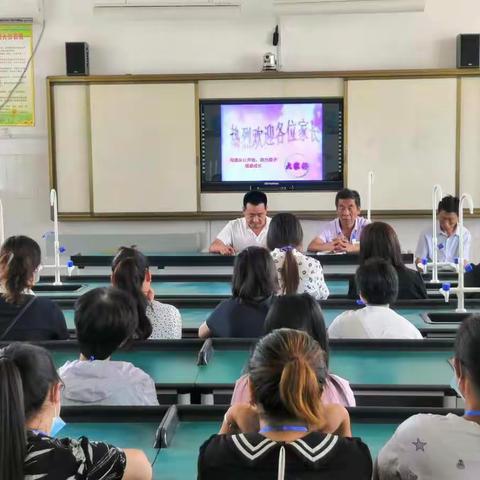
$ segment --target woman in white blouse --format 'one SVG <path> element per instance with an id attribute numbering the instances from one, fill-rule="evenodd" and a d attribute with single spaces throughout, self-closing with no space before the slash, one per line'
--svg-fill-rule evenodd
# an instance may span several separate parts
<path id="1" fill-rule="evenodd" d="M 179 310 L 172 305 L 164 304 L 154 300 L 154 292 L 151 286 L 152 276 L 150 272 L 147 258 L 134 247 L 121 247 L 112 263 L 112 284 L 117 287 L 131 294 L 137 304 L 139 320 L 139 325 L 135 337 L 142 340 L 147 339 L 153 340 L 164 339 L 180 339 L 182 335 L 182 320 Z"/>
<path id="2" fill-rule="evenodd" d="M 318 300 L 328 299 L 329 291 L 324 279 L 323 272 L 320 262 L 314 258 L 308 257 L 302 253 L 303 231 L 300 223 L 296 216 L 290 213 L 281 213 L 274 216 L 271 221 L 267 237 L 267 245 L 272 255 L 277 270 L 277 274 L 280 287 L 280 294 L 308 293 Z"/>
<path id="3" fill-rule="evenodd" d="M 456 380 L 456 388 L 465 400 L 465 409 L 463 417 L 450 413 L 446 415 L 422 414 L 414 415 L 400 425 L 392 437 L 379 453 L 374 478 L 382 480 L 407 480 L 411 479 L 426 480 L 476 480 L 480 478 L 480 348 L 480 316 L 476 315 L 464 320 L 458 331 L 455 343 L 454 365 Z"/>

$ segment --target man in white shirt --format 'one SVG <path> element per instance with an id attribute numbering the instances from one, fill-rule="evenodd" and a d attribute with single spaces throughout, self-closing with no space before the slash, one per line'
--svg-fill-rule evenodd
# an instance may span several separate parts
<path id="1" fill-rule="evenodd" d="M 360 238 L 363 228 L 371 222 L 360 216 L 360 197 L 357 191 L 348 189 L 344 189 L 336 193 L 335 204 L 337 212 L 337 218 L 327 224 L 325 228 L 311 241 L 308 247 L 308 251 L 326 251 L 345 252 L 354 253 L 359 252 L 360 246 Z"/>
<path id="2" fill-rule="evenodd" d="M 359 310 L 347 311 L 336 317 L 328 329 L 329 338 L 384 339 L 423 339 L 420 331 L 406 319 L 388 307 L 396 299 L 398 292 L 398 277 L 395 269 L 388 261 L 378 258 L 371 258 L 358 268 L 355 277 L 360 297 L 366 306 Z"/>
<path id="3" fill-rule="evenodd" d="M 264 192 L 256 191 L 251 191 L 245 194 L 243 201 L 243 217 L 230 221 L 221 231 L 209 247 L 209 252 L 214 253 L 219 253 L 223 255 L 233 255 L 250 246 L 256 246 L 265 247 L 269 224 L 271 219 L 267 215 L 267 197 Z"/>
<path id="4" fill-rule="evenodd" d="M 433 257 L 433 248 L 438 248 L 438 262 L 454 262 L 459 255 L 459 234 L 460 234 L 458 222 L 459 206 L 459 199 L 450 195 L 445 197 L 439 202 L 437 210 L 438 227 L 437 238 L 437 246 L 432 245 L 432 237 L 433 233 L 430 228 L 422 232 L 419 238 L 415 254 L 416 258 L 416 265 L 420 264 L 423 258 L 431 261 Z M 470 257 L 471 235 L 469 231 L 464 227 L 463 231 L 464 243 L 464 257 L 467 262 Z"/>

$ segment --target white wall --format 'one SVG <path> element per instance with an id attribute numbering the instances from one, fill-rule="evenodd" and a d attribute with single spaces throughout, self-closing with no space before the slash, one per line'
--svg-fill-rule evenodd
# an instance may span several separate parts
<path id="1" fill-rule="evenodd" d="M 38 238 L 50 228 L 48 198 L 48 151 L 46 127 L 46 113 L 45 76 L 65 74 L 64 41 L 86 41 L 90 44 L 91 74 L 222 72 L 247 72 L 259 70 L 263 53 L 272 49 L 269 42 L 274 20 L 266 18 L 251 18 L 240 20 L 161 20 L 156 16 L 142 15 L 134 19 L 128 19 L 128 12 L 117 14 L 94 14 L 91 0 L 45 0 L 46 31 L 35 60 L 36 100 L 37 125 L 33 128 L 0 129 L 0 196 L 4 201 L 7 234 L 25 233 Z M 285 70 L 326 70 L 428 68 L 449 68 L 455 66 L 455 35 L 460 32 L 474 32 L 479 30 L 480 2 L 476 0 L 427 0 L 427 7 L 424 13 L 335 15 L 312 17 L 292 17 L 282 21 L 282 63 Z M 208 235 L 210 226 L 207 221 L 189 222 L 114 222 L 64 223 L 61 228 L 66 233 L 130 233 L 188 232 L 200 230 Z M 419 230 L 428 224 L 428 220 L 397 220 L 391 222 L 398 230 L 404 249 L 414 249 Z M 315 222 L 305 222 L 306 240 L 312 236 L 316 228 Z M 480 221 L 476 226 L 468 224 L 480 244 Z M 219 230 L 219 222 L 211 222 L 212 236 Z M 475 259 L 480 258 L 480 247 L 475 249 Z M 17 0 L 3 0 L 12 4 Z"/>

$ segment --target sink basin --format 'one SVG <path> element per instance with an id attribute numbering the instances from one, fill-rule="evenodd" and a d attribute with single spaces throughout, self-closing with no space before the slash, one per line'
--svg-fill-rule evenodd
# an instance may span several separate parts
<path id="1" fill-rule="evenodd" d="M 465 319 L 474 314 L 472 313 L 462 313 L 453 311 L 451 312 L 433 312 L 423 313 L 422 317 L 426 323 L 461 323 Z"/>
<path id="2" fill-rule="evenodd" d="M 61 285 L 45 284 L 36 284 L 33 288 L 33 292 L 74 292 L 79 290 L 85 285 L 79 284 L 75 284 L 69 283 Z"/>

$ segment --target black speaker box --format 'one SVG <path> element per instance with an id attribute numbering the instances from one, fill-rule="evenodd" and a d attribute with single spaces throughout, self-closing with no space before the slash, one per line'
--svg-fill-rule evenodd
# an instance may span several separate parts
<path id="1" fill-rule="evenodd" d="M 65 44 L 66 50 L 66 72 L 68 76 L 82 76 L 89 75 L 89 48 L 87 42 L 68 42 Z"/>
<path id="2" fill-rule="evenodd" d="M 459 34 L 457 37 L 457 68 L 480 68 L 480 34 Z"/>

